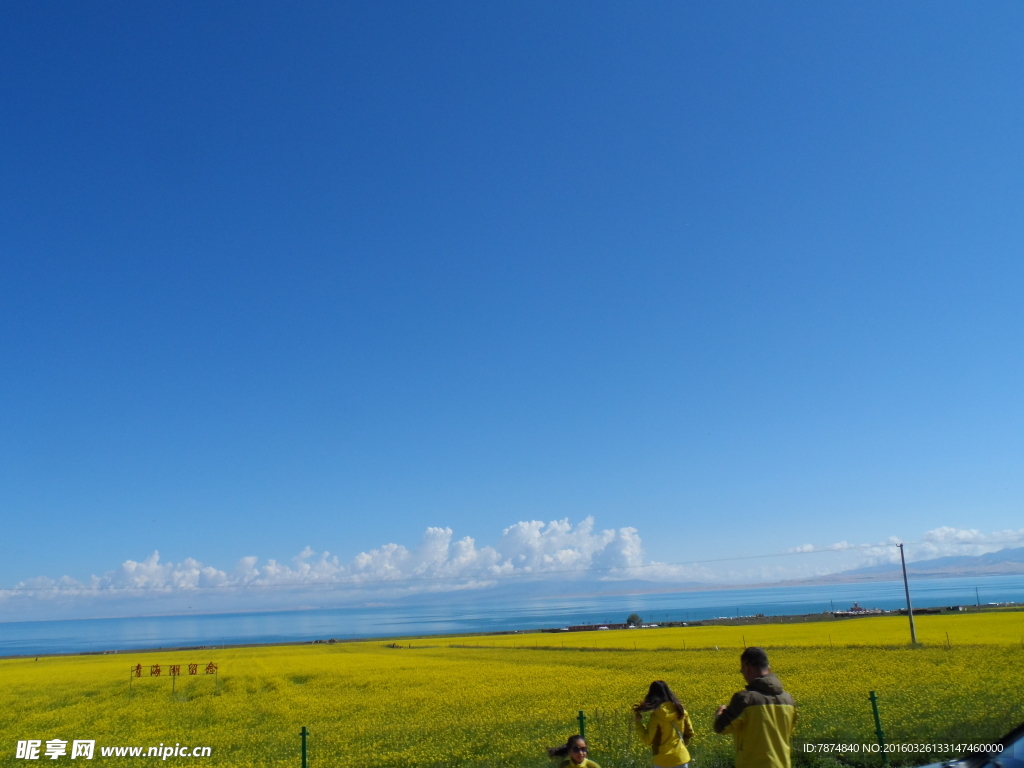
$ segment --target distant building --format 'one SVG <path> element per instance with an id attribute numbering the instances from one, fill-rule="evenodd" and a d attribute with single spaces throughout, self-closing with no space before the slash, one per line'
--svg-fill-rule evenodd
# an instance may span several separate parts
<path id="1" fill-rule="evenodd" d="M 876 608 L 869 609 L 862 607 L 855 601 L 852 607 L 845 611 L 836 611 L 834 615 L 838 617 L 854 617 L 883 614 L 883 610 Z"/>

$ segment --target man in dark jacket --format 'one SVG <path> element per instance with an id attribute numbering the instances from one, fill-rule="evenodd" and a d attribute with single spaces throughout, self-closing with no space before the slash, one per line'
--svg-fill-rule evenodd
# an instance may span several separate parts
<path id="1" fill-rule="evenodd" d="M 762 648 L 749 647 L 741 655 L 741 673 L 748 684 L 744 690 L 736 693 L 728 705 L 718 707 L 713 727 L 716 732 L 733 736 L 736 753 L 735 768 L 790 768 L 790 742 L 796 720 L 795 703 L 791 695 L 785 692 L 780 681 L 771 671 L 766 653 Z"/>

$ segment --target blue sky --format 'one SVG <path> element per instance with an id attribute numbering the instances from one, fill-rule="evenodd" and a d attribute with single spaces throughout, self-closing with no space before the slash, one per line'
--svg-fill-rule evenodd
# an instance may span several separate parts
<path id="1" fill-rule="evenodd" d="M 594 520 L 594 531 L 636 528 L 646 563 L 775 552 L 803 544 L 919 539 L 942 526 L 986 536 L 1021 526 L 1024 368 L 1021 358 L 1024 196 L 1024 9 L 1019 4 L 517 3 L 356 4 L 206 3 L 84 5 L 63 2 L 0 6 L 0 510 L 5 526 L 0 588 L 39 576 L 86 579 L 159 552 L 164 561 L 194 560 L 229 571 L 244 556 L 289 561 L 308 546 L 344 561 L 392 542 L 413 549 L 430 526 L 494 547 L 518 521 Z"/>

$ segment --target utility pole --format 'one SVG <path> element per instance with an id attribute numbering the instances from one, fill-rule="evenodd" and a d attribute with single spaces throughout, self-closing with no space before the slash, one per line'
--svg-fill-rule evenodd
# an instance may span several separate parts
<path id="1" fill-rule="evenodd" d="M 911 635 L 912 645 L 917 646 L 917 639 L 912 606 L 906 569 L 904 551 L 904 543 L 897 544 L 900 550 L 903 577 Z"/>
<path id="2" fill-rule="evenodd" d="M 976 585 L 976 604 L 979 608 L 980 606 L 980 596 L 978 591 L 978 587 Z"/>

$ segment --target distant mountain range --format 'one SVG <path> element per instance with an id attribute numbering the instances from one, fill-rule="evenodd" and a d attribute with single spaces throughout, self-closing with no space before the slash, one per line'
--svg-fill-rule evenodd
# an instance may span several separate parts
<path id="1" fill-rule="evenodd" d="M 978 556 L 950 556 L 908 563 L 907 568 L 908 575 L 916 577 L 947 577 L 1011 574 L 1024 574 L 1024 547 L 1002 550 Z M 901 578 L 901 568 L 898 562 L 864 567 L 835 574 L 824 579 L 830 581 L 879 581 Z"/>

